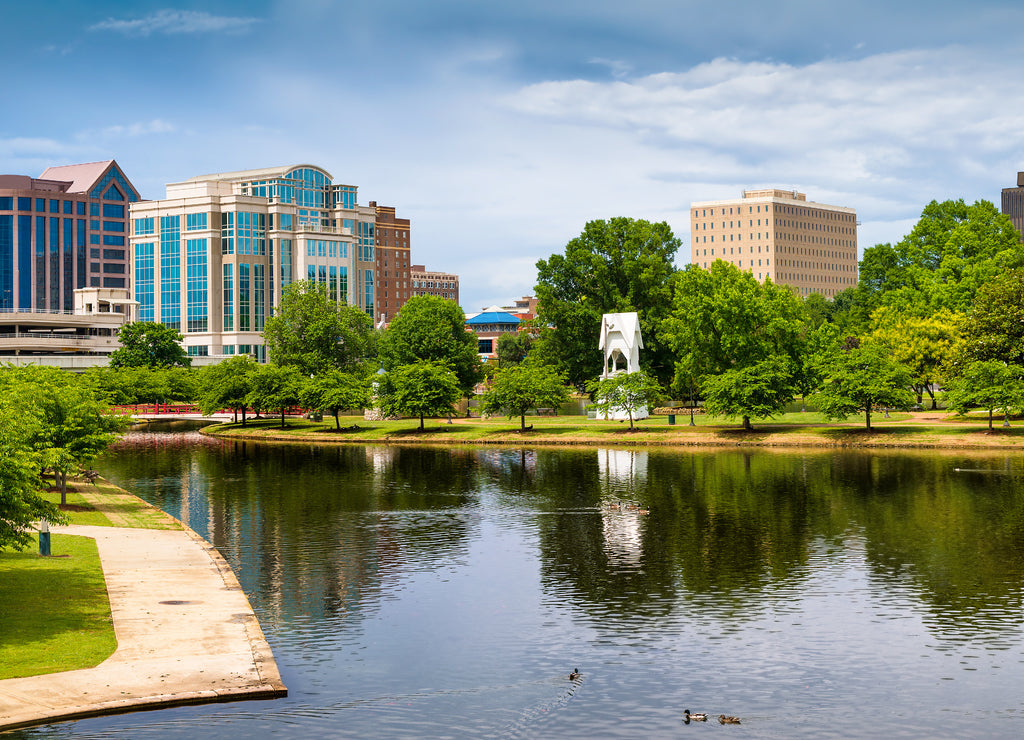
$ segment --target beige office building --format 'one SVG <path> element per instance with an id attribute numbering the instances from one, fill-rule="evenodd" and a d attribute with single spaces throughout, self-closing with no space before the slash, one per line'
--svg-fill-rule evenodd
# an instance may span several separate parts
<path id="1" fill-rule="evenodd" d="M 699 202 L 691 205 L 691 263 L 707 268 L 720 259 L 751 273 L 760 281 L 769 278 L 774 282 L 794 287 L 802 297 L 816 292 L 829 299 L 857 283 L 857 222 L 855 209 L 806 201 L 806 195 L 793 190 L 759 189 L 744 191 L 741 199 Z"/>

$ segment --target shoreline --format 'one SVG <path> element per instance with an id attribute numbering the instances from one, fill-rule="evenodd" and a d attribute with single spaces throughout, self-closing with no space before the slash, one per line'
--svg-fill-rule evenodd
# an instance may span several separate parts
<path id="1" fill-rule="evenodd" d="M 459 418 L 451 424 L 441 421 L 429 424 L 422 433 L 412 426 L 416 420 L 405 420 L 405 428 L 396 423 L 365 422 L 363 426 L 338 432 L 331 426 L 292 419 L 288 428 L 282 430 L 274 419 L 247 420 L 247 425 L 218 423 L 200 429 L 201 434 L 224 440 L 329 445 L 347 444 L 548 447 L 604 447 L 686 449 L 758 448 L 768 450 L 912 450 L 935 451 L 946 450 L 1011 452 L 1024 451 L 1024 427 L 998 427 L 990 433 L 985 426 L 963 423 L 923 423 L 913 418 L 874 426 L 871 430 L 849 424 L 765 424 L 746 431 L 736 426 L 714 425 L 671 427 L 641 423 L 634 432 L 619 428 L 617 424 L 569 421 L 578 417 L 561 417 L 557 422 L 547 418 L 540 423 L 533 417 L 534 429 L 524 434 L 510 424 L 494 419 L 484 420 Z"/>
<path id="2" fill-rule="evenodd" d="M 69 720 L 186 705 L 249 699 L 270 699 L 288 695 L 275 660 L 252 608 L 229 564 L 212 544 L 182 523 L 182 529 L 162 530 L 80 525 L 53 528 L 54 533 L 84 535 L 97 541 L 118 646 L 112 655 L 95 667 L 0 681 L 0 732 Z"/>

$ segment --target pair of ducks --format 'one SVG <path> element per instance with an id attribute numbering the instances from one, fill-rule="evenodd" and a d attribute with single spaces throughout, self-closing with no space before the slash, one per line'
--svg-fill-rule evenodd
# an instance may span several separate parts
<path id="1" fill-rule="evenodd" d="M 702 722 L 707 721 L 708 717 L 707 713 L 692 713 L 687 709 L 684 710 L 683 718 L 684 722 L 688 724 L 691 721 L 698 721 Z M 719 724 L 742 724 L 738 717 L 721 714 L 718 718 Z"/>
<path id="2" fill-rule="evenodd" d="M 615 511 L 619 511 L 622 510 L 636 512 L 643 515 L 650 514 L 649 509 L 640 506 L 636 504 L 630 504 L 622 505 L 616 502 L 608 504 L 608 508 Z"/>

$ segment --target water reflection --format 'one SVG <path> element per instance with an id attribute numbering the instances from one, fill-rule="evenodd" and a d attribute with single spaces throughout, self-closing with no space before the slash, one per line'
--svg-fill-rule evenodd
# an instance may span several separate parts
<path id="1" fill-rule="evenodd" d="M 905 706 L 941 709 L 973 701 L 973 709 L 893 729 L 892 736 L 1001 734 L 963 719 L 975 711 L 1003 718 L 1002 734 L 1019 734 L 1024 712 L 1011 687 L 1023 678 L 1020 600 L 1024 571 L 1024 463 L 1019 456 L 868 454 L 850 452 L 686 451 L 273 446 L 149 434 L 129 437 L 100 465 L 105 474 L 185 521 L 216 544 L 234 566 L 284 670 L 293 696 L 271 710 L 312 733 L 337 720 L 354 736 L 660 736 L 676 733 L 682 695 L 692 707 L 752 715 L 759 735 L 778 737 L 862 734 L 856 705 L 890 706 L 896 694 Z M 579 663 L 586 680 L 570 694 L 562 680 Z M 792 711 L 806 718 L 796 727 L 784 719 Z"/>

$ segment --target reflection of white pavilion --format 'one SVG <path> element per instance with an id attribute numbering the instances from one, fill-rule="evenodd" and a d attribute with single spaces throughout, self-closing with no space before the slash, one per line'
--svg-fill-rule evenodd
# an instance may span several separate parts
<path id="1" fill-rule="evenodd" d="M 624 450 L 598 449 L 598 468 L 600 472 L 604 491 L 608 492 L 610 501 L 624 502 L 635 498 L 635 492 L 646 484 L 647 477 L 648 455 L 647 450 Z M 622 509 L 616 510 L 602 509 L 604 550 L 610 564 L 628 567 L 639 567 L 642 553 L 641 517 L 635 512 Z"/>

